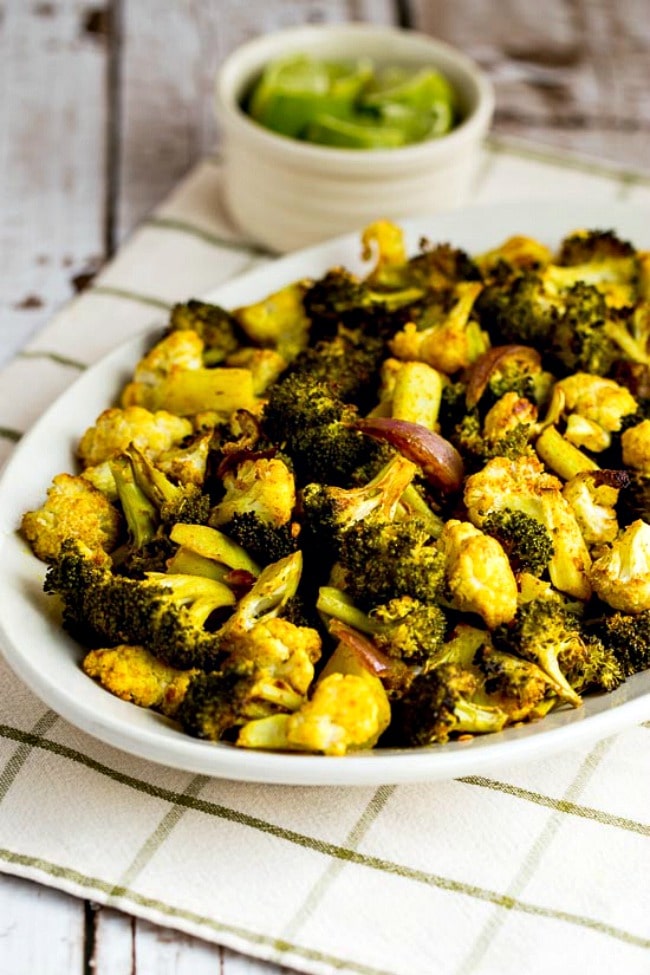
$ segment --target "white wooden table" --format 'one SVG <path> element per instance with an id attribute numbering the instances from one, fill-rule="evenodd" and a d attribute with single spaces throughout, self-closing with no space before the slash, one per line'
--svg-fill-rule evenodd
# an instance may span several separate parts
<path id="1" fill-rule="evenodd" d="M 211 91 L 215 70 L 227 51 L 253 35 L 296 23 L 356 19 L 418 27 L 465 48 L 491 75 L 497 90 L 496 133 L 500 136 L 564 149 L 621 166 L 625 170 L 650 170 L 650 24 L 645 0 L 548 0 L 542 7 L 537 0 L 500 0 L 499 5 L 473 0 L 223 0 L 8 0 L 0 6 L 0 132 L 0 306 L 0 364 L 8 360 L 110 257 L 128 233 L 198 159 L 218 146 L 218 133 L 212 117 Z M 15 878 L 0 877 L 0 975 L 132 975 L 146 973 L 185 975 L 270 975 L 281 970 Z"/>

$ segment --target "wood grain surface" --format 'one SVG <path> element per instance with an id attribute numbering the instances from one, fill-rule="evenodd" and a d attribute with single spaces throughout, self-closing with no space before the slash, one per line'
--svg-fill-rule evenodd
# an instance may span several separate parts
<path id="1" fill-rule="evenodd" d="M 212 111 L 212 86 L 217 65 L 230 50 L 250 37 L 292 24 L 359 19 L 418 28 L 459 46 L 478 61 L 493 80 L 498 94 L 494 133 L 501 138 L 561 148 L 631 169 L 650 171 L 650 27 L 648 0 L 505 0 L 496 3 L 474 0 L 190 0 L 8 0 L 0 5 L 0 59 L 3 81 L 0 92 L 0 266 L 0 362 L 8 360 L 99 269 L 134 227 L 200 157 L 217 152 L 219 135 Z M 278 969 L 18 879 L 0 878 L 0 975 L 136 975 L 277 975 Z"/>

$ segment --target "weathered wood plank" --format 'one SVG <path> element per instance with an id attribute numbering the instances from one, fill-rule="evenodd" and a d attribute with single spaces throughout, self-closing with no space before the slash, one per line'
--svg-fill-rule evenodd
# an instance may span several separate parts
<path id="1" fill-rule="evenodd" d="M 6 3 L 0 30 L 0 62 L 4 71 L 0 95 L 0 170 L 2 177 L 0 184 L 0 264 L 3 272 L 0 281 L 0 364 L 11 356 L 74 292 L 75 276 L 102 259 L 103 239 L 105 98 L 104 93 L 106 53 L 102 38 L 90 16 L 90 5 L 69 1 L 34 4 Z"/>
<path id="2" fill-rule="evenodd" d="M 0 975 L 16 975 L 20 973 L 64 973 L 74 975 L 83 971 L 84 949 L 84 906 L 83 902 L 54 890 L 20 879 L 0 875 Z"/>
<path id="3" fill-rule="evenodd" d="M 94 917 L 93 951 L 90 959 L 93 975 L 133 975 L 153 973 L 157 975 L 282 975 L 286 970 L 196 939 L 175 931 L 159 927 L 106 908 L 97 908 Z"/>
<path id="4" fill-rule="evenodd" d="M 243 4 L 235 0 L 222 0 L 217 4 L 204 0 L 182 5 L 174 0 L 125 0 L 121 29 L 124 38 L 120 60 L 121 145 L 119 180 L 118 240 L 122 238 L 167 193 L 201 155 L 215 151 L 219 137 L 213 113 L 213 87 L 217 66 L 233 48 L 253 37 L 275 29 L 306 23 L 359 19 L 395 23 L 394 5 L 388 0 L 273 0 Z"/>
<path id="5" fill-rule="evenodd" d="M 645 0 L 626 0 L 615 4 L 605 0 L 547 0 L 541 17 L 539 7 L 528 0 L 503 0 L 498 4 L 485 4 L 472 0 L 457 0 L 452 4 L 439 0 L 408 0 L 413 25 L 464 49 L 480 63 L 496 85 L 497 103 L 494 130 L 501 135 L 522 138 L 633 167 L 650 169 L 648 146 L 650 139 L 650 27 Z"/>

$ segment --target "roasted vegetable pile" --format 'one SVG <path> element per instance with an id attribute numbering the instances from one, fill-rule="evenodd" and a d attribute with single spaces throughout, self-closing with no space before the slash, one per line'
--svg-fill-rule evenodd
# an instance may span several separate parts
<path id="1" fill-rule="evenodd" d="M 84 648 L 83 670 L 112 694 L 162 713 L 191 735 L 246 747 L 342 755 L 357 748 L 426 746 L 542 718 L 555 708 L 580 706 L 584 694 L 610 691 L 650 664 L 650 257 L 606 229 L 569 232 L 554 253 L 536 239 L 515 236 L 488 253 L 471 256 L 448 244 L 421 242 L 418 254 L 407 256 L 400 228 L 381 221 L 367 228 L 361 241 L 370 271 L 362 278 L 336 266 L 319 279 L 297 281 L 257 303 L 230 310 L 195 300 L 174 307 L 167 328 L 135 368 L 131 381 L 79 440 L 77 472 L 57 475 L 41 508 L 24 514 L 21 533 L 48 567 L 44 587 L 61 601 L 64 626 Z"/>

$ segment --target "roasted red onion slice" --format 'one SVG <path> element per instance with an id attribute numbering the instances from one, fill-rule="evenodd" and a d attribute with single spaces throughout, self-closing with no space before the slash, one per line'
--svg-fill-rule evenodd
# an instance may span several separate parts
<path id="1" fill-rule="evenodd" d="M 393 446 L 404 456 L 420 467 L 429 483 L 446 493 L 457 491 L 462 486 L 464 471 L 461 456 L 452 444 L 435 432 L 421 425 L 408 421 L 382 417 L 360 419 L 354 423 L 355 427 L 368 435 L 387 442 Z"/>
<path id="2" fill-rule="evenodd" d="M 332 619 L 329 624 L 329 631 L 333 636 L 351 650 L 358 661 L 365 669 L 377 676 L 387 675 L 393 668 L 394 662 L 377 648 L 370 638 L 337 619 Z"/>
<path id="3" fill-rule="evenodd" d="M 467 370 L 465 378 L 467 384 L 466 401 L 468 408 L 475 406 L 480 399 L 493 373 L 508 360 L 529 368 L 531 372 L 538 372 L 541 368 L 541 358 L 539 354 L 534 348 L 525 345 L 511 344 L 510 345 L 496 346 L 489 349 L 474 362 Z"/>

